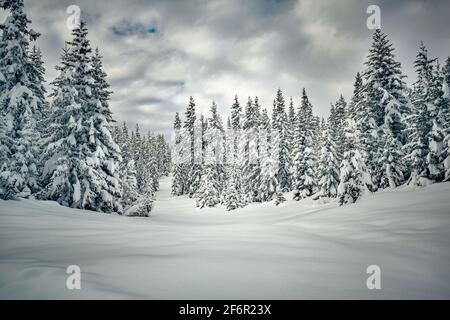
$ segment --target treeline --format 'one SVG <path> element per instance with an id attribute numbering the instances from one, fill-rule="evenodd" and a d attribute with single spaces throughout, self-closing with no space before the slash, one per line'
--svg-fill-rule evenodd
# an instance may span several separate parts
<path id="1" fill-rule="evenodd" d="M 266 108 L 260 106 L 257 98 L 248 98 L 247 104 L 242 108 L 237 96 L 231 108 L 231 115 L 224 126 L 213 101 L 210 117 L 196 115 L 194 100 L 191 96 L 183 124 L 177 112 L 173 128 L 177 134 L 174 149 L 185 153 L 187 148 L 180 148 L 186 134 L 191 143 L 191 147 L 175 165 L 172 189 L 173 195 L 187 195 L 196 199 L 199 207 L 212 206 L 223 204 L 229 211 L 254 202 L 274 201 L 278 204 L 286 200 L 283 193 L 291 192 L 295 200 L 307 198 L 337 198 L 340 204 L 355 202 L 365 193 L 402 185 L 421 186 L 450 180 L 450 156 L 449 152 L 450 136 L 450 57 L 442 68 L 438 61 L 429 57 L 426 47 L 421 44 L 414 64 L 418 79 L 410 89 L 405 83 L 400 64 L 395 58 L 393 46 L 380 29 L 373 33 L 373 40 L 363 71 L 356 74 L 353 94 L 349 102 L 342 96 L 331 106 L 330 115 L 326 121 L 314 115 L 312 105 L 304 88 L 297 107 L 291 98 L 287 106 L 281 90 L 276 93 L 270 118 Z M 205 161 L 209 144 L 215 144 L 209 137 L 216 136 L 218 131 L 223 135 L 222 146 L 212 148 L 215 153 L 224 151 L 224 161 Z M 201 161 L 195 160 L 195 139 L 201 139 Z M 203 133 L 198 138 L 194 133 L 199 131 Z M 256 161 L 248 161 L 252 155 Z"/>
<path id="2" fill-rule="evenodd" d="M 169 147 L 162 136 L 141 137 L 137 130 L 130 138 L 124 128 L 116 128 L 108 103 L 111 93 L 102 64 L 102 58 L 98 49 L 93 52 L 87 37 L 88 31 L 84 22 L 73 30 L 71 39 L 62 51 L 60 64 L 56 68 L 60 74 L 52 83 L 52 90 L 48 100 L 44 84 L 45 70 L 40 50 L 34 46 L 30 49 L 31 45 L 40 35 L 28 27 L 31 22 L 25 14 L 22 0 L 0 1 L 0 7 L 8 12 L 8 16 L 0 28 L 0 104 L 1 108 L 0 127 L 0 199 L 33 198 L 56 201 L 65 206 L 89 210 L 147 216 L 150 212 L 154 193 L 158 186 L 157 179 L 168 172 L 166 161 Z M 166 158 L 160 159 L 161 154 Z"/>

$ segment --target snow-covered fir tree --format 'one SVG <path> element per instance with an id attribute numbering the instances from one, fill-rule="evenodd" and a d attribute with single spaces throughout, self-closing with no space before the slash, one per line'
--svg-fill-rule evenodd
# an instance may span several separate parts
<path id="1" fill-rule="evenodd" d="M 211 107 L 211 117 L 208 121 L 203 139 L 205 143 L 205 148 L 204 161 L 198 190 L 195 195 L 197 199 L 197 206 L 201 208 L 206 207 L 213 207 L 220 203 L 223 186 L 222 181 L 224 175 L 223 156 L 223 127 L 221 119 L 217 112 L 217 106 L 214 101 Z"/>
<path id="2" fill-rule="evenodd" d="M 322 135 L 323 135 L 321 147 L 320 157 L 318 162 L 317 173 L 318 192 L 315 197 L 315 199 L 323 197 L 333 198 L 337 196 L 337 191 L 339 183 L 340 169 L 340 162 L 338 158 L 335 143 L 335 137 L 331 128 L 325 128 Z"/>
<path id="3" fill-rule="evenodd" d="M 260 182 L 259 134 L 260 118 L 260 108 L 257 96 L 253 102 L 249 96 L 245 111 L 242 128 L 245 140 L 244 153 L 245 151 L 244 162 L 242 166 L 242 184 L 241 189 L 242 195 L 247 203 L 259 201 L 258 194 L 258 186 Z"/>
<path id="4" fill-rule="evenodd" d="M 306 93 L 305 89 L 303 88 L 301 102 L 297 115 L 297 122 L 295 126 L 293 158 L 294 174 L 294 199 L 299 200 L 312 195 L 316 185 L 314 168 L 316 159 L 315 157 L 314 142 L 314 132 L 311 121 L 314 116 L 312 112 L 312 106 Z"/>
<path id="5" fill-rule="evenodd" d="M 443 74 L 442 93 L 443 91 L 444 106 L 445 104 L 443 115 L 444 113 L 445 134 L 443 148 L 442 156 L 444 163 L 444 181 L 450 181 L 450 57 L 448 57 L 445 64 L 442 72 Z"/>
<path id="6" fill-rule="evenodd" d="M 214 141 L 217 137 L 217 132 L 214 128 L 208 127 L 205 133 L 204 138 L 206 142 L 205 160 L 202 167 L 202 171 L 198 189 L 195 195 L 197 202 L 197 206 L 201 208 L 206 207 L 213 207 L 220 203 L 221 195 L 221 190 L 220 175 L 214 148 L 213 147 Z"/>
<path id="7" fill-rule="evenodd" d="M 175 140 L 174 143 L 174 153 L 173 160 L 174 158 L 173 170 L 172 191 L 172 195 L 179 196 L 184 194 L 186 189 L 185 185 L 186 181 L 186 177 L 185 170 L 186 166 L 183 162 L 183 156 L 182 154 L 183 150 L 181 145 L 182 141 L 181 121 L 178 111 L 175 116 L 174 125 Z"/>
<path id="8" fill-rule="evenodd" d="M 28 76 L 32 85 L 31 89 L 37 98 L 38 100 L 38 114 L 35 116 L 38 116 L 38 130 L 43 137 L 46 133 L 46 123 L 47 117 L 43 116 L 49 112 L 48 108 L 49 105 L 46 99 L 47 92 L 45 86 L 45 70 L 44 63 L 42 59 L 42 54 L 41 50 L 34 45 L 32 49 L 29 54 L 30 63 L 29 66 Z"/>
<path id="9" fill-rule="evenodd" d="M 213 130 L 212 133 L 214 136 L 213 142 L 214 144 L 214 154 L 216 161 L 217 170 L 219 175 L 219 186 L 221 191 L 224 187 L 225 177 L 225 132 L 222 120 L 218 112 L 217 108 L 217 104 L 213 101 L 212 105 L 210 109 L 211 117 L 206 120 L 207 128 L 211 128 Z M 212 135 L 210 133 L 208 137 Z"/>
<path id="10" fill-rule="evenodd" d="M 341 95 L 334 105 L 334 108 L 332 108 L 332 112 L 329 120 L 331 128 L 330 129 L 332 132 L 335 146 L 336 154 L 339 163 L 342 159 L 344 151 L 343 147 L 344 145 L 344 132 L 346 116 L 347 104 L 343 96 Z"/>
<path id="11" fill-rule="evenodd" d="M 194 123 L 194 152 L 192 156 L 192 161 L 190 166 L 190 170 L 188 170 L 188 179 L 189 186 L 188 193 L 189 197 L 194 197 L 198 190 L 200 185 L 203 161 L 204 141 L 203 137 L 205 130 L 204 122 L 203 117 L 197 118 Z"/>
<path id="12" fill-rule="evenodd" d="M 395 138 L 390 130 L 386 130 L 386 135 L 384 139 L 385 144 L 380 159 L 382 175 L 381 173 L 380 187 L 383 189 L 388 188 L 394 188 L 400 185 L 405 181 L 404 174 L 406 169 L 403 163 L 403 155 L 401 143 Z"/>
<path id="13" fill-rule="evenodd" d="M 34 70 L 38 67 L 29 55 L 30 41 L 36 40 L 38 34 L 29 28 L 30 21 L 24 11 L 23 0 L 10 1 L 2 0 L 0 4 L 0 8 L 6 11 L 7 16 L 4 22 L 0 24 L 0 119 L 0 158 L 1 162 L 0 169 L 0 199 L 12 199 L 18 197 L 28 197 L 33 193 L 38 192 L 40 188 L 39 181 L 39 172 L 40 136 L 38 124 L 42 112 L 43 104 L 38 88 L 42 88 L 41 80 L 38 76 L 42 70 Z"/>
<path id="14" fill-rule="evenodd" d="M 120 202 L 121 190 L 118 173 L 119 164 L 121 160 L 120 149 L 114 141 L 111 134 L 112 122 L 111 113 L 107 105 L 102 103 L 99 83 L 94 79 L 92 69 L 91 51 L 85 23 L 81 22 L 79 27 L 72 31 L 73 40 L 67 43 L 69 47 L 63 56 L 61 72 L 55 83 L 54 99 L 52 105 L 52 134 L 45 152 L 47 158 L 44 168 L 45 189 L 39 194 L 41 198 L 56 201 L 63 205 L 72 207 L 105 212 L 122 212 L 122 207 Z"/>
<path id="15" fill-rule="evenodd" d="M 268 115 L 267 109 L 263 109 L 261 113 L 260 138 L 259 155 L 260 153 L 260 182 L 258 194 L 260 199 L 264 202 L 272 200 L 277 190 L 278 182 L 276 177 L 278 158 L 278 154 L 274 155 L 275 149 L 277 146 L 278 141 L 273 141 L 274 136 L 277 139 L 278 135 L 272 135 L 272 127 L 270 119 Z"/>
<path id="16" fill-rule="evenodd" d="M 431 129 L 429 137 L 429 153 L 427 160 L 430 176 L 433 182 L 437 183 L 443 181 L 445 177 L 445 168 L 444 161 L 445 157 L 443 153 L 446 131 L 448 130 L 445 119 L 448 113 L 448 100 L 444 96 L 445 94 L 443 90 L 444 76 L 438 62 L 433 66 L 432 73 L 432 82 L 430 88 L 429 94 L 432 106 L 429 110 L 429 115 L 431 122 Z"/>
<path id="17" fill-rule="evenodd" d="M 111 113 L 108 102 L 112 93 L 109 89 L 110 85 L 107 81 L 107 75 L 103 68 L 102 57 L 98 48 L 96 48 L 91 58 L 92 70 L 91 69 L 92 78 L 94 82 L 93 89 L 93 94 L 98 100 L 101 104 L 104 109 L 100 111 L 106 115 L 111 119 L 112 119 Z"/>
<path id="18" fill-rule="evenodd" d="M 291 191 L 292 187 L 292 179 L 290 167 L 290 161 L 289 159 L 292 152 L 289 147 L 289 142 L 287 135 L 289 132 L 289 128 L 288 117 L 285 108 L 285 101 L 281 89 L 278 89 L 276 97 L 274 101 L 272 117 L 272 129 L 277 131 L 279 136 L 279 156 L 278 171 L 276 175 L 280 187 L 282 192 L 286 192 Z"/>
<path id="19" fill-rule="evenodd" d="M 234 166 L 227 166 L 227 171 L 226 175 L 227 177 L 224 190 L 222 197 L 222 202 L 228 212 L 244 206 L 243 205 L 241 200 L 241 196 L 236 186 L 236 182 L 238 178 L 237 173 Z"/>
<path id="20" fill-rule="evenodd" d="M 357 110 L 359 109 L 357 108 L 362 106 L 361 102 L 363 99 L 363 80 L 361 74 L 357 71 L 353 88 L 353 92 L 350 103 L 348 104 L 346 114 L 346 118 L 349 117 L 353 118 L 355 120 L 357 124 L 361 121 L 360 116 L 361 118 L 363 110 Z"/>
<path id="21" fill-rule="evenodd" d="M 429 59 L 427 50 L 423 43 L 421 43 L 414 65 L 417 75 L 417 80 L 414 84 L 411 94 L 412 105 L 411 110 L 411 114 L 404 120 L 407 124 L 406 133 L 408 137 L 408 141 L 403 148 L 405 152 L 405 159 L 409 169 L 409 174 L 408 185 L 417 186 L 424 186 L 429 185 L 432 181 L 429 172 L 429 168 L 427 163 L 429 151 L 429 138 L 432 122 L 429 118 L 429 109 L 432 109 L 432 102 L 429 94 L 433 76 L 432 71 L 432 66 L 434 59 Z"/>
<path id="22" fill-rule="evenodd" d="M 288 167 L 289 173 L 291 180 L 291 191 L 293 187 L 293 169 L 294 171 L 293 164 L 293 160 L 292 156 L 294 148 L 294 139 L 296 119 L 296 114 L 295 109 L 294 102 L 292 97 L 290 97 L 289 105 L 287 115 L 287 120 L 288 122 L 286 138 L 289 151 L 288 160 Z"/>
<path id="23" fill-rule="evenodd" d="M 131 143 L 128 128 L 125 122 L 124 122 L 122 127 L 116 127 L 113 135 L 114 139 L 120 148 L 121 150 L 122 160 L 119 167 L 119 175 L 122 188 L 122 195 L 121 202 L 126 214 L 129 208 L 135 205 L 140 197 L 138 190 L 136 174 L 136 167 L 131 147 Z"/>
<path id="24" fill-rule="evenodd" d="M 345 151 L 341 162 L 340 169 L 339 186 L 338 184 L 337 194 L 340 205 L 348 203 L 354 203 L 368 190 L 365 181 L 367 178 L 367 170 L 363 159 L 358 149 L 355 138 L 357 134 L 356 124 L 352 118 L 348 117 L 346 121 L 344 147 Z"/>
<path id="25" fill-rule="evenodd" d="M 190 140 L 190 160 L 186 162 L 185 167 L 187 178 L 185 188 L 187 194 L 191 197 L 194 195 L 198 188 L 199 183 L 200 179 L 201 169 L 201 161 L 197 161 L 199 156 L 201 158 L 202 133 L 201 135 L 203 124 L 201 120 L 197 119 L 195 108 L 195 101 L 191 95 L 186 111 L 185 116 L 185 121 L 184 125 L 185 133 L 189 136 Z M 200 138 L 200 150 L 198 145 L 195 144 L 199 142 L 195 140 Z M 200 151 L 200 155 L 195 153 L 199 151 Z"/>
<path id="26" fill-rule="evenodd" d="M 236 178 L 235 183 L 235 187 L 238 193 L 242 196 L 242 177 L 241 164 L 243 163 L 245 155 L 244 151 L 242 147 L 245 147 L 244 135 L 242 131 L 242 125 L 243 119 L 242 108 L 238 100 L 237 94 L 231 107 L 231 132 L 228 133 L 232 139 L 232 146 L 233 144 L 232 152 L 228 153 L 229 160 L 228 158 L 229 163 L 233 166 L 232 171 Z M 240 203 L 242 204 L 243 199 L 240 198 Z"/>
<path id="27" fill-rule="evenodd" d="M 366 124 L 365 137 L 361 142 L 364 146 L 367 158 L 364 160 L 368 163 L 375 187 L 381 187 L 381 181 L 385 181 L 390 179 L 388 171 L 379 164 L 383 153 L 384 148 L 386 144 L 386 139 L 390 134 L 402 146 L 406 140 L 405 131 L 405 125 L 403 119 L 410 111 L 410 103 L 408 97 L 408 93 L 401 70 L 401 64 L 395 60 L 394 49 L 387 36 L 378 29 L 373 33 L 373 41 L 366 62 L 366 69 L 363 75 L 365 80 L 362 103 L 363 107 L 358 108 L 365 113 L 362 120 Z M 397 153 L 386 155 L 393 158 L 397 157 Z M 397 160 L 391 163 L 399 163 Z M 395 168 L 395 171 L 401 168 Z"/>
<path id="28" fill-rule="evenodd" d="M 227 211 L 234 210 L 243 206 L 241 199 L 241 194 L 238 188 L 238 178 L 239 180 L 238 171 L 236 170 L 235 143 L 235 132 L 232 125 L 231 118 L 228 118 L 227 123 L 227 127 L 225 131 L 225 157 L 224 155 L 225 163 L 225 181 L 221 199 L 222 204 L 224 205 Z"/>

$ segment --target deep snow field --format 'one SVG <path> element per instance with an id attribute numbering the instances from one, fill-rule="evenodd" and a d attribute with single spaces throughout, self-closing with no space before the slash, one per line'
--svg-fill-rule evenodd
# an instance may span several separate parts
<path id="1" fill-rule="evenodd" d="M 222 208 L 196 209 L 192 198 L 170 197 L 170 178 L 164 178 L 161 184 L 152 218 L 132 218 L 71 209 L 60 206 L 56 203 L 31 200 L 0 201 L 0 298 L 51 299 L 142 299 L 314 299 L 445 298 L 450 299 L 450 183 L 434 185 L 420 190 L 400 189 L 368 195 L 357 204 L 340 207 L 335 203 L 323 204 L 309 200 L 299 202 L 289 201 L 276 207 L 272 203 L 251 205 L 243 209 L 227 212 Z M 66 290 L 66 267 L 75 264 L 81 267 L 81 290 Z M 381 269 L 381 290 L 368 290 L 366 285 L 368 265 L 378 265 Z"/>

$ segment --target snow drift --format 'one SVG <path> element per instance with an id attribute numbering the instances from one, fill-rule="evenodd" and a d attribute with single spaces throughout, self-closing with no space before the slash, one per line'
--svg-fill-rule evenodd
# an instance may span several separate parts
<path id="1" fill-rule="evenodd" d="M 328 299 L 429 298 L 450 299 L 450 183 L 438 184 L 417 190 L 401 189 L 380 192 L 366 197 L 356 204 L 340 207 L 336 203 L 320 204 L 313 200 L 289 201 L 275 207 L 272 203 L 251 205 L 228 213 L 222 208 L 194 209 L 194 199 L 170 196 L 170 179 L 161 180 L 161 186 L 151 218 L 133 218 L 65 208 L 54 202 L 27 200 L 0 202 L 0 298 L 50 299 L 120 299 L 140 298 L 161 299 L 287 299 L 320 298 Z M 66 267 L 77 264 L 81 269 L 81 290 L 67 290 L 66 285 Z M 381 290 L 368 290 L 366 269 L 370 265 L 378 265 L 381 269 Z"/>

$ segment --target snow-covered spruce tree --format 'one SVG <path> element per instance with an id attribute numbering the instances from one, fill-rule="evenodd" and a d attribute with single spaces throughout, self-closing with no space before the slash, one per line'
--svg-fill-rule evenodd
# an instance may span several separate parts
<path id="1" fill-rule="evenodd" d="M 318 160 L 320 157 L 321 151 L 322 135 L 320 117 L 313 115 L 311 122 L 310 120 L 312 132 L 312 160 L 313 158 L 312 170 L 314 174 L 314 184 L 312 188 L 312 195 L 318 192 L 317 168 L 318 164 Z"/>
<path id="2" fill-rule="evenodd" d="M 163 174 L 159 171 L 158 162 L 158 148 L 157 137 L 150 132 L 149 132 L 147 136 L 147 143 L 145 151 L 145 155 L 147 164 L 147 170 L 150 174 L 150 182 L 155 193 L 159 188 L 159 179 Z"/>
<path id="3" fill-rule="evenodd" d="M 238 100 L 237 94 L 231 107 L 231 128 L 232 132 L 231 135 L 233 139 L 233 149 L 231 157 L 234 159 L 229 159 L 229 162 L 232 163 L 233 168 L 232 170 L 234 173 L 236 178 L 235 182 L 235 186 L 238 193 L 242 196 L 242 187 L 241 185 L 243 181 L 241 167 L 243 161 L 245 156 L 242 147 L 245 144 L 244 135 L 242 131 L 242 125 L 243 119 L 242 108 Z M 242 205 L 243 199 L 240 200 Z"/>
<path id="4" fill-rule="evenodd" d="M 102 104 L 99 85 L 93 77 L 90 55 L 91 51 L 85 23 L 81 22 L 79 27 L 72 31 L 73 39 L 68 43 L 68 50 L 63 57 L 61 73 L 55 82 L 54 97 L 52 105 L 52 120 L 53 132 L 46 150 L 46 161 L 44 171 L 45 188 L 39 197 L 43 199 L 54 200 L 65 206 L 103 212 L 122 212 L 122 207 L 120 202 L 121 190 L 118 175 L 118 168 L 121 160 L 120 149 L 114 141 L 110 132 L 112 125 L 111 113 L 107 105 Z"/>
<path id="5" fill-rule="evenodd" d="M 142 145 L 140 129 L 139 124 L 135 124 L 135 129 L 131 134 L 131 138 L 130 140 L 133 157 L 136 163 L 139 161 L 140 155 L 142 149 Z M 139 180 L 138 183 L 139 185 Z"/>
<path id="6" fill-rule="evenodd" d="M 365 93 L 361 74 L 358 72 L 355 78 L 353 94 L 350 102 L 347 107 L 346 116 L 346 120 L 344 124 L 344 130 L 348 123 L 349 118 L 352 122 L 353 127 L 354 125 L 353 144 L 354 148 L 359 151 L 359 155 L 362 159 L 365 170 L 362 174 L 364 184 L 367 189 L 373 192 L 377 190 L 377 186 L 373 182 L 370 167 L 375 162 L 370 156 L 378 147 L 378 132 L 373 113 L 365 108 L 366 104 L 364 102 Z M 344 143 L 343 152 L 351 151 L 344 149 L 350 144 Z"/>
<path id="7" fill-rule="evenodd" d="M 122 157 L 119 168 L 119 175 L 122 188 L 122 194 L 121 201 L 125 214 L 128 210 L 128 209 L 137 203 L 137 201 L 140 197 L 138 190 L 136 174 L 137 174 L 133 154 L 132 155 L 131 143 L 126 123 L 124 122 L 122 127 L 115 127 L 118 129 L 115 130 L 114 139 L 120 148 Z"/>
<path id="8" fill-rule="evenodd" d="M 235 148 L 234 144 L 236 140 L 235 137 L 235 132 L 232 127 L 231 119 L 229 117 L 227 123 L 227 128 L 225 132 L 225 183 L 221 198 L 221 201 L 228 211 L 243 207 L 243 204 L 241 200 L 241 194 L 238 188 L 237 182 L 239 178 L 236 170 L 236 163 Z"/>
<path id="9" fill-rule="evenodd" d="M 272 129 L 271 122 L 266 109 L 263 109 L 261 113 L 260 136 L 259 154 L 260 156 L 260 181 L 258 195 L 262 202 L 271 201 L 274 197 L 277 190 L 277 183 L 276 174 L 277 170 L 276 163 L 278 160 L 278 155 L 272 154 L 274 153 L 277 141 L 272 141 Z"/>
<path id="10" fill-rule="evenodd" d="M 312 195 L 316 186 L 314 169 L 316 161 L 313 142 L 314 131 L 311 125 L 313 117 L 312 106 L 307 96 L 305 88 L 303 89 L 301 101 L 297 116 L 297 121 L 294 138 L 295 146 L 293 151 L 294 171 L 294 199 L 298 201 L 299 200 Z"/>
<path id="11" fill-rule="evenodd" d="M 203 139 L 205 147 L 204 152 L 204 160 L 199 187 L 195 195 L 197 199 L 197 206 L 201 208 L 206 207 L 204 206 L 212 207 L 220 203 L 222 193 L 224 176 L 225 174 L 223 160 L 224 146 L 223 135 L 224 133 L 222 121 L 217 111 L 217 105 L 213 102 L 210 110 L 212 116 L 208 119 Z"/>
<path id="12" fill-rule="evenodd" d="M 335 144 L 335 138 L 331 129 L 326 128 L 323 133 L 322 146 L 317 170 L 318 192 L 314 198 L 317 199 L 322 197 L 335 198 L 337 195 L 337 191 L 339 183 L 340 167 L 340 163 L 338 159 Z M 341 142 L 345 143 L 345 140 Z"/>
<path id="13" fill-rule="evenodd" d="M 347 117 L 345 118 L 350 117 L 355 120 L 357 126 L 361 119 L 359 117 L 363 116 L 362 115 L 362 110 L 358 110 L 358 107 L 361 106 L 361 102 L 363 99 L 363 80 L 361 75 L 358 71 L 355 77 L 355 80 L 353 90 L 353 94 L 350 102 L 347 107 L 346 116 Z"/>
<path id="14" fill-rule="evenodd" d="M 344 151 L 343 149 L 344 143 L 344 132 L 346 116 L 347 104 L 343 96 L 341 95 L 334 105 L 333 116 L 329 119 L 334 141 L 337 159 L 338 159 L 339 163 L 342 159 Z"/>
<path id="15" fill-rule="evenodd" d="M 44 80 L 45 70 L 44 63 L 43 63 L 41 50 L 34 45 L 29 54 L 30 60 L 28 76 L 32 85 L 31 89 L 37 98 L 38 109 L 38 114 L 36 114 L 37 120 L 37 128 L 42 138 L 48 134 L 47 117 L 43 116 L 46 115 L 50 112 L 48 103 L 46 99 L 47 92 L 45 88 L 45 78 Z"/>
<path id="16" fill-rule="evenodd" d="M 196 136 L 196 130 L 197 134 L 202 131 L 202 123 L 197 119 L 195 111 L 195 103 L 193 97 L 191 96 L 186 110 L 185 117 L 185 121 L 184 125 L 185 133 L 189 136 L 190 140 L 190 161 L 185 164 L 185 168 L 187 177 L 185 188 L 187 194 L 191 197 L 194 195 L 198 188 L 199 180 L 200 182 L 201 164 L 196 159 L 196 153 L 195 155 L 196 147 L 195 142 Z M 202 144 L 202 141 L 199 142 Z"/>
<path id="17" fill-rule="evenodd" d="M 241 129 L 242 113 L 242 108 L 238 100 L 238 96 L 236 94 L 234 102 L 231 107 L 231 121 L 232 129 L 237 132 Z M 237 142 L 238 138 L 236 136 L 234 143 L 235 154 L 237 154 Z"/>
<path id="18" fill-rule="evenodd" d="M 93 88 L 93 95 L 100 101 L 102 108 L 101 113 L 108 117 L 108 118 L 112 120 L 112 117 L 108 102 L 110 98 L 110 96 L 113 92 L 109 90 L 110 86 L 107 80 L 107 75 L 103 68 L 103 64 L 102 61 L 103 57 L 101 56 L 98 48 L 96 48 L 94 53 L 91 58 L 92 69 L 91 72 L 94 83 Z"/>
<path id="19" fill-rule="evenodd" d="M 445 134 L 442 159 L 444 159 L 444 170 L 445 168 L 444 177 L 444 181 L 450 181 L 450 57 L 448 57 L 444 66 L 443 71 L 443 82 L 442 86 L 443 98 L 446 106 L 444 114 Z"/>
<path id="20" fill-rule="evenodd" d="M 197 206 L 201 208 L 208 207 L 213 207 L 220 203 L 220 190 L 219 177 L 218 173 L 214 164 L 204 164 L 202 170 L 199 187 L 195 195 Z"/>
<path id="21" fill-rule="evenodd" d="M 434 60 L 429 59 L 426 47 L 421 43 L 414 65 L 417 75 L 417 80 L 414 84 L 411 94 L 412 105 L 411 109 L 411 113 L 405 120 L 407 124 L 406 133 L 408 137 L 408 141 L 403 148 L 405 155 L 405 160 L 410 172 L 407 184 L 413 186 L 424 186 L 428 185 L 432 182 L 430 178 L 429 169 L 427 163 L 429 151 L 429 139 L 432 123 L 429 117 L 429 109 L 433 109 L 430 92 L 430 88 L 432 83 L 432 64 Z"/>
<path id="22" fill-rule="evenodd" d="M 139 156 L 136 165 L 138 189 L 140 195 L 135 205 L 126 211 L 125 214 L 129 216 L 142 216 L 146 217 L 149 216 L 153 206 L 154 197 L 158 187 L 158 183 L 154 155 L 152 152 L 150 142 L 151 136 L 139 138 L 141 142 L 140 145 Z"/>
<path id="23" fill-rule="evenodd" d="M 430 175 L 430 177 L 436 183 L 444 181 L 445 176 L 445 167 L 444 163 L 445 157 L 443 152 L 445 136 L 447 128 L 445 119 L 448 112 L 448 100 L 443 96 L 445 95 L 443 90 L 444 76 L 438 62 L 433 66 L 432 75 L 432 82 L 430 88 L 429 94 L 432 104 L 432 108 L 429 109 L 429 114 L 431 122 L 431 129 L 429 137 L 429 153 L 427 157 L 427 161 Z"/>
<path id="24" fill-rule="evenodd" d="M 154 137 L 155 149 L 155 154 L 157 162 L 157 168 L 158 178 L 160 178 L 164 176 L 167 176 L 169 171 L 170 159 L 167 158 L 167 146 L 163 135 L 162 134 L 158 134 Z"/>
<path id="25" fill-rule="evenodd" d="M 241 200 L 241 196 L 236 186 L 236 182 L 238 178 L 237 173 L 234 166 L 227 166 L 227 177 L 224 190 L 222 197 L 222 202 L 228 212 L 244 206 L 243 205 Z"/>
<path id="26" fill-rule="evenodd" d="M 205 158 L 203 166 L 198 190 L 195 195 L 197 202 L 197 206 L 201 208 L 208 207 L 213 207 L 220 203 L 221 195 L 221 191 L 220 176 L 217 156 L 216 152 L 218 151 L 214 145 L 218 136 L 222 133 L 216 128 L 213 128 L 210 122 L 205 132 L 204 139 L 206 143 Z"/>
<path id="27" fill-rule="evenodd" d="M 276 97 L 274 101 L 274 106 L 272 116 L 272 129 L 278 131 L 280 141 L 279 150 L 279 159 L 278 170 L 276 176 L 280 187 L 282 192 L 288 192 L 292 190 L 292 178 L 290 170 L 290 163 L 289 159 L 292 152 L 289 147 L 289 142 L 287 136 L 289 132 L 289 128 L 288 119 L 285 108 L 285 101 L 281 89 L 278 89 Z"/>
<path id="28" fill-rule="evenodd" d="M 344 146 L 345 152 L 340 167 L 340 175 L 339 180 L 340 182 L 337 190 L 337 194 L 340 205 L 348 203 L 354 203 L 365 193 L 367 189 L 365 181 L 367 179 L 366 168 L 363 160 L 355 142 L 355 138 L 357 135 L 356 130 L 357 132 L 355 121 L 349 116 L 346 121 Z"/>
<path id="29" fill-rule="evenodd" d="M 386 130 L 386 135 L 384 139 L 385 144 L 380 158 L 380 162 L 383 174 L 381 176 L 380 186 L 382 189 L 389 188 L 394 188 L 400 185 L 404 182 L 404 173 L 406 169 L 403 163 L 403 158 L 402 147 L 399 141 L 395 138 L 390 130 Z"/>
<path id="30" fill-rule="evenodd" d="M 207 128 L 213 129 L 212 134 L 214 134 L 214 140 L 213 138 L 214 148 L 214 156 L 216 160 L 216 164 L 219 177 L 219 187 L 221 191 L 224 187 L 225 179 L 225 164 L 224 160 L 225 148 L 225 132 L 222 120 L 217 110 L 217 106 L 214 100 L 210 109 L 211 117 L 207 121 Z"/>
<path id="31" fill-rule="evenodd" d="M 203 117 L 199 117 L 201 118 L 195 120 L 194 125 L 194 150 L 193 157 L 188 175 L 189 188 L 188 193 L 189 197 L 193 198 L 199 189 L 202 170 L 203 161 L 203 157 L 204 141 L 203 136 L 205 129 Z"/>
<path id="32" fill-rule="evenodd" d="M 182 144 L 182 140 L 181 133 L 182 135 L 181 126 L 181 121 L 178 111 L 175 116 L 174 125 L 175 138 L 174 153 L 173 175 L 172 186 L 172 195 L 179 196 L 184 194 L 186 180 L 186 176 L 184 171 L 185 167 L 183 162 L 183 158 L 182 151 L 183 153 L 181 142 Z"/>
<path id="33" fill-rule="evenodd" d="M 242 166 L 242 184 L 241 191 L 246 203 L 249 203 L 259 201 L 258 194 L 258 187 L 260 183 L 259 144 L 260 105 L 259 104 L 257 96 L 253 102 L 249 96 L 248 102 L 245 109 L 245 113 L 243 121 L 243 131 L 245 143 L 244 150 L 245 154 L 244 158 L 244 162 Z"/>
<path id="34" fill-rule="evenodd" d="M 293 187 L 293 179 L 294 181 L 293 174 L 293 160 L 292 155 L 294 148 L 294 139 L 296 120 L 296 115 L 293 98 L 291 96 L 290 99 L 289 106 L 287 114 L 288 119 L 287 120 L 288 122 L 286 138 L 289 150 L 288 161 L 288 168 L 291 179 L 291 191 Z"/>
<path id="35" fill-rule="evenodd" d="M 365 159 L 368 163 L 373 180 L 376 187 L 380 187 L 382 181 L 390 178 L 386 176 L 387 171 L 379 165 L 385 144 L 386 137 L 391 134 L 402 146 L 406 140 L 403 121 L 404 116 L 409 114 L 410 104 L 407 89 L 402 75 L 400 62 L 395 61 L 394 50 L 386 35 L 383 34 L 379 28 L 373 33 L 373 42 L 368 55 L 366 63 L 366 69 L 363 76 L 365 77 L 363 105 L 362 109 L 366 114 L 363 120 L 368 127 L 365 131 L 366 138 L 362 142 L 367 153 L 367 159 Z M 393 154 L 388 156 L 394 157 L 397 155 Z"/>
<path id="36" fill-rule="evenodd" d="M 8 16 L 0 26 L 0 144 L 1 153 L 0 178 L 0 199 L 12 199 L 18 197 L 28 197 L 40 189 L 38 179 L 39 155 L 40 151 L 39 144 L 40 136 L 37 124 L 41 114 L 42 102 L 37 94 L 36 88 L 42 85 L 39 79 L 34 79 L 30 71 L 35 66 L 29 56 L 29 43 L 37 38 L 38 34 L 29 28 L 30 21 L 24 12 L 23 0 L 0 0 L 0 7 L 7 12 Z"/>

